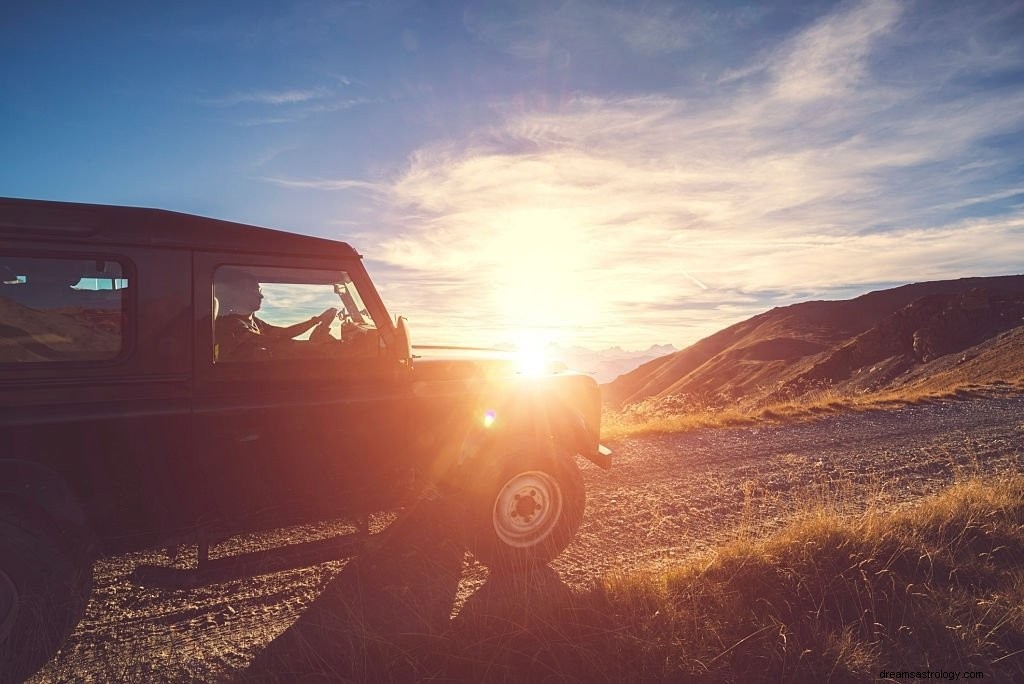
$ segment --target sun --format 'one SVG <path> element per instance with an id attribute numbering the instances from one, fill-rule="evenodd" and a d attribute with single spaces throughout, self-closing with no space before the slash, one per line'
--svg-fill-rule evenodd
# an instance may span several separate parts
<path id="1" fill-rule="evenodd" d="M 519 373 L 525 376 L 532 377 L 540 376 L 548 370 L 549 360 L 546 351 L 547 345 L 542 335 L 534 331 L 524 331 L 520 333 L 515 356 Z"/>
<path id="2" fill-rule="evenodd" d="M 582 219 L 568 212 L 533 208 L 508 210 L 494 226 L 494 234 L 481 248 L 480 261 L 488 265 L 489 304 L 510 330 L 526 331 L 517 347 L 540 364 L 539 355 L 548 343 L 564 344 L 575 339 L 579 331 L 599 324 L 608 313 L 601 299 L 604 289 L 600 262 L 588 241 L 579 237 L 584 230 Z"/>

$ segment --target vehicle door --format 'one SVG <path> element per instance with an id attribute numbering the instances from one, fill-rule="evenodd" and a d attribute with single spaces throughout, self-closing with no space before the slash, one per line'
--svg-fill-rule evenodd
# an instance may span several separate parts
<path id="1" fill-rule="evenodd" d="M 408 385 L 393 359 L 385 354 L 371 313 L 366 309 L 344 263 L 310 258 L 236 255 L 227 253 L 197 253 L 193 261 L 196 273 L 195 304 L 197 315 L 194 421 L 198 457 L 206 475 L 204 494 L 208 511 L 230 528 L 254 529 L 339 516 L 374 504 L 371 495 L 394 495 L 399 484 L 393 471 L 401 464 L 403 415 L 407 410 Z"/>
<path id="2" fill-rule="evenodd" d="M 0 252 L 0 442 L 4 458 L 36 462 L 58 473 L 76 493 L 99 537 L 111 550 L 152 539 L 180 525 L 188 512 L 178 505 L 187 477 L 183 466 L 190 452 L 190 255 L 186 250 L 161 250 L 129 246 L 23 243 Z"/>

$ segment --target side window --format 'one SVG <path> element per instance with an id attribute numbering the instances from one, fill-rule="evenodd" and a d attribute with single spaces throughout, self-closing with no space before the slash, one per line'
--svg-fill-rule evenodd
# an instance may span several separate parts
<path id="1" fill-rule="evenodd" d="M 283 359 L 324 359 L 338 357 L 364 358 L 377 355 L 379 348 L 377 329 L 350 277 L 343 271 L 229 265 L 219 267 L 215 272 L 213 282 L 213 359 L 215 363 L 248 362 L 270 362 Z"/>
<path id="2" fill-rule="evenodd" d="M 126 296 L 129 283 L 122 263 L 108 259 L 29 257 L 0 255 L 0 363 L 37 363 L 103 361 L 117 358 L 124 348 Z"/>

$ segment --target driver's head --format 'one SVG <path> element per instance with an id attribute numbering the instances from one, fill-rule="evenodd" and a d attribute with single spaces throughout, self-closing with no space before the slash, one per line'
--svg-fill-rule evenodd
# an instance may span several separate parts
<path id="1" fill-rule="evenodd" d="M 219 315 L 232 314 L 249 315 L 260 309 L 263 296 L 260 290 L 260 283 L 253 275 L 243 270 L 230 268 L 218 269 L 215 286 L 215 295 L 219 301 L 220 309 Z"/>

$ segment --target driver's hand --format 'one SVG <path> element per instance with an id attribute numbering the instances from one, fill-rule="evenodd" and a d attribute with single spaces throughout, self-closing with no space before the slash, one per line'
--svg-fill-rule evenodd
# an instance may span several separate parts
<path id="1" fill-rule="evenodd" d="M 325 324 L 329 327 L 337 314 L 338 309 L 333 307 L 324 310 L 317 318 L 317 324 Z"/>
<path id="2" fill-rule="evenodd" d="M 310 335 L 310 341 L 315 342 L 321 342 L 334 339 L 330 334 L 330 328 L 337 313 L 337 308 L 328 308 L 316 318 L 316 326 Z"/>

